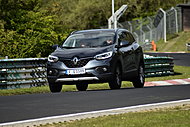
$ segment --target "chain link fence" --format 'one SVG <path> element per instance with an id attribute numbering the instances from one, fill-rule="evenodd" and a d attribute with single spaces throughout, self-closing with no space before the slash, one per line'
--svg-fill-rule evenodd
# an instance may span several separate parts
<path id="1" fill-rule="evenodd" d="M 137 39 L 135 40 L 144 47 L 144 50 L 150 50 L 151 47 L 150 42 L 153 41 L 157 42 L 158 41 L 162 38 L 165 42 L 170 36 L 170 35 L 174 35 L 179 32 L 182 31 L 182 18 L 181 9 L 172 7 L 171 9 L 165 11 L 162 9 L 159 10 L 155 16 L 144 18 L 139 20 L 120 22 L 118 22 L 118 28 L 123 28 L 127 29 L 135 35 L 133 36 Z"/>

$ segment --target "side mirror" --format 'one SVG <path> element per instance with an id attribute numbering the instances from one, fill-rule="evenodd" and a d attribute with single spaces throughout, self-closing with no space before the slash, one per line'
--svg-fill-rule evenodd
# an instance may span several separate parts
<path id="1" fill-rule="evenodd" d="M 58 48 L 60 46 L 57 44 L 53 45 L 52 47 L 54 50 Z"/>

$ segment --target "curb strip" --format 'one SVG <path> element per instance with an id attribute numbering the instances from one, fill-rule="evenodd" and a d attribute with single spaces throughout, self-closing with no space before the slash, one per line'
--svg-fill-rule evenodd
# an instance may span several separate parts
<path id="1" fill-rule="evenodd" d="M 145 82 L 145 86 L 160 86 L 175 85 L 181 85 L 190 84 L 190 78 L 186 79 L 179 79 L 169 80 L 163 81 L 159 81 Z"/>

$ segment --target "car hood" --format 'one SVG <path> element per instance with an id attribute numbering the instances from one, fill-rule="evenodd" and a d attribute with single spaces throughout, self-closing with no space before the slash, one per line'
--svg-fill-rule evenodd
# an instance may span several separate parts
<path id="1" fill-rule="evenodd" d="M 58 48 L 50 55 L 56 56 L 60 58 L 67 59 L 72 59 L 74 57 L 84 58 L 87 57 L 93 57 L 97 55 L 102 53 L 111 51 L 113 50 L 113 46 L 106 46 L 108 47 L 88 48 L 74 48 L 70 49 L 64 48 Z"/>

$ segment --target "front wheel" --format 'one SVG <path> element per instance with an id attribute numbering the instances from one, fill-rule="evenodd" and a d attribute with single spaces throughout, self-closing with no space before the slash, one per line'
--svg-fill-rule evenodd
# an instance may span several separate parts
<path id="1" fill-rule="evenodd" d="M 80 83 L 76 84 L 76 87 L 78 91 L 86 91 L 88 87 L 88 84 L 86 83 Z"/>
<path id="2" fill-rule="evenodd" d="M 133 86 L 136 88 L 143 88 L 144 87 L 145 77 L 144 71 L 144 67 L 141 63 L 138 70 L 138 76 L 137 77 L 133 82 Z"/>
<path id="3" fill-rule="evenodd" d="M 110 89 L 120 89 L 122 80 L 122 74 L 121 69 L 118 65 L 115 70 L 113 79 L 109 82 L 109 85 Z"/>
<path id="4" fill-rule="evenodd" d="M 49 86 L 50 90 L 52 93 L 61 92 L 62 89 L 62 85 L 57 83 L 49 83 Z"/>

